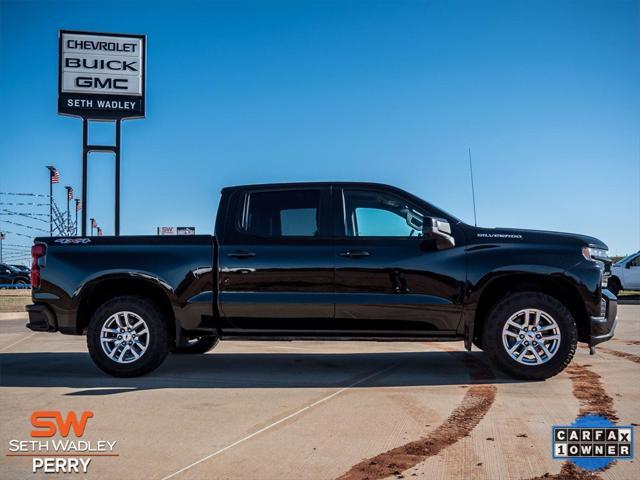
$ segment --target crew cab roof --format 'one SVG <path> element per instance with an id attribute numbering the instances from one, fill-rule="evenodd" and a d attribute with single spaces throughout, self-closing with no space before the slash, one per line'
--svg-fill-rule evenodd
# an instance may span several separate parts
<path id="1" fill-rule="evenodd" d="M 409 197 L 419 204 L 425 205 L 439 213 L 439 215 L 457 223 L 461 222 L 459 219 L 449 213 L 402 189 L 388 184 L 373 182 L 352 182 L 330 181 L 328 182 L 296 182 L 276 183 L 254 184 L 230 186 L 222 189 L 221 192 L 225 196 L 234 192 L 239 191 L 255 189 L 274 189 L 296 187 L 308 188 L 309 187 L 328 187 L 332 186 L 339 187 L 376 188 L 402 195 Z"/>
<path id="2" fill-rule="evenodd" d="M 354 182 L 330 181 L 328 182 L 294 182 L 276 183 L 254 184 L 239 185 L 224 187 L 221 192 L 228 192 L 238 190 L 271 188 L 308 187 L 346 186 L 357 187 L 383 187 L 381 188 L 397 191 L 401 191 L 401 189 L 387 184 L 372 182 Z"/>

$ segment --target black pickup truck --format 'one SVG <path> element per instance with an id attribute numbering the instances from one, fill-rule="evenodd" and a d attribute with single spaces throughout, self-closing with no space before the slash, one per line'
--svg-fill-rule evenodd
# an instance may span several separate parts
<path id="1" fill-rule="evenodd" d="M 618 299 L 605 288 L 611 265 L 604 242 L 587 236 L 539 231 L 473 227 L 409 193 L 387 185 L 364 183 L 300 183 L 239 186 L 223 189 L 213 235 L 36 238 L 32 251 L 33 304 L 28 306 L 29 329 L 87 336 L 88 351 L 99 368 L 114 376 L 137 376 L 156 369 L 170 353 L 205 353 L 223 339 L 290 340 L 464 341 L 467 350 L 475 343 L 498 366 L 515 377 L 543 380 L 560 372 L 572 360 L 578 341 L 594 346 L 613 337 Z"/>

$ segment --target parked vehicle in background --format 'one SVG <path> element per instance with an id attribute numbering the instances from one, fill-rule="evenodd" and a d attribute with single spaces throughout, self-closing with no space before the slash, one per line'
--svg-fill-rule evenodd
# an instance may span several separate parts
<path id="1" fill-rule="evenodd" d="M 25 274 L 30 275 L 30 267 L 24 265 L 20 265 L 12 264 L 10 266 L 19 271 L 25 273 Z"/>
<path id="2" fill-rule="evenodd" d="M 28 272 L 24 272 L 18 269 L 11 265 L 5 264 L 0 264 L 0 285 L 26 285 L 30 284 L 30 276 Z"/>
<path id="3" fill-rule="evenodd" d="M 608 289 L 616 295 L 622 290 L 640 291 L 640 251 L 623 258 L 612 266 L 612 275 L 608 282 Z"/>
<path id="4" fill-rule="evenodd" d="M 593 346 L 611 338 L 615 330 L 617 299 L 603 287 L 611 267 L 606 245 L 596 238 L 573 234 L 470 226 L 421 199 L 395 187 L 369 183 L 308 183 L 237 186 L 223 189 L 214 235 L 36 238 L 32 251 L 33 305 L 28 305 L 29 329 L 87 336 L 88 351 L 98 367 L 114 376 L 137 376 L 158 368 L 170 350 L 179 353 L 204 353 L 223 339 L 268 340 L 464 341 L 468 350 L 474 344 L 486 352 L 494 364 L 516 377 L 541 380 L 561 372 L 570 363 L 579 340 Z"/>

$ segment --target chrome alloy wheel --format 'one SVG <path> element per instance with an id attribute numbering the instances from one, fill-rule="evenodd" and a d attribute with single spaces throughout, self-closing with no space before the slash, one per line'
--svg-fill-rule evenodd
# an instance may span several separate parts
<path id="1" fill-rule="evenodd" d="M 503 346 L 511 358 L 522 364 L 529 365 L 540 365 L 548 362 L 558 351 L 561 341 L 561 333 L 557 322 L 547 313 L 538 309 L 524 309 L 515 313 L 508 319 L 503 328 L 502 335 Z"/>
<path id="2" fill-rule="evenodd" d="M 139 359 L 145 352 L 149 345 L 149 331 L 146 322 L 138 315 L 129 311 L 121 311 L 110 316 L 103 324 L 100 335 L 100 342 L 103 352 L 112 360 L 118 363 L 124 364 L 133 362 Z"/>

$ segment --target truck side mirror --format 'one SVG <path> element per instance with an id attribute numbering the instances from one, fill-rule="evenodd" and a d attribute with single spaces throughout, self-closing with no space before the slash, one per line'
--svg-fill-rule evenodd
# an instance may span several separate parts
<path id="1" fill-rule="evenodd" d="M 442 249 L 453 248 L 455 245 L 455 240 L 451 233 L 451 227 L 448 221 L 444 219 L 432 217 L 424 217 L 422 231 L 424 238 L 431 239 L 435 239 L 437 244 L 437 249 Z"/>

